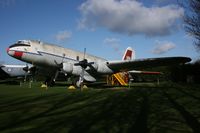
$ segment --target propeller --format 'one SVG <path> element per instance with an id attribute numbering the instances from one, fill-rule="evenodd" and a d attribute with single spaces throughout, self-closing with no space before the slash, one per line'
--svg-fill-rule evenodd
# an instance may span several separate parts
<path id="1" fill-rule="evenodd" d="M 29 72 L 28 73 L 29 69 L 28 64 L 25 65 L 27 66 L 22 69 L 25 71 L 25 75 L 24 79 L 25 83 L 27 80 L 27 76 Z"/>
<path id="2" fill-rule="evenodd" d="M 64 53 L 62 59 L 61 63 L 58 63 L 55 59 L 54 61 L 57 66 L 58 70 L 59 69 L 63 68 L 63 64 L 65 56 L 65 55 Z"/>
<path id="3" fill-rule="evenodd" d="M 87 62 L 89 61 L 85 58 L 86 54 L 86 48 L 84 48 L 84 52 L 83 59 L 82 61 L 78 61 L 80 62 L 73 64 L 76 66 L 81 66 L 82 71 L 81 72 L 79 78 L 79 80 L 76 85 L 79 87 L 81 86 L 84 80 L 84 76 L 85 70 L 88 66 L 91 67 L 93 63 L 94 65 L 94 62 Z"/>
<path id="4" fill-rule="evenodd" d="M 55 82 L 60 72 L 61 72 L 65 73 L 63 69 L 63 64 L 65 56 L 64 52 L 63 55 L 63 57 L 61 63 L 57 63 L 57 61 L 55 59 L 54 61 L 57 67 L 57 70 L 53 79 L 54 83 Z"/>
<path id="5" fill-rule="evenodd" d="M 0 65 L 0 68 L 6 67 L 4 65 Z"/>
<path id="6" fill-rule="evenodd" d="M 25 65 L 27 66 L 22 69 L 26 72 L 30 71 L 29 70 L 28 64 Z"/>
<path id="7" fill-rule="evenodd" d="M 28 80 L 27 79 L 27 75 L 30 74 L 32 75 L 32 79 L 35 75 L 36 71 L 36 67 L 34 66 L 29 67 L 27 63 L 26 66 L 22 69 L 26 72 L 25 76 L 25 80 L 24 81 Z"/>

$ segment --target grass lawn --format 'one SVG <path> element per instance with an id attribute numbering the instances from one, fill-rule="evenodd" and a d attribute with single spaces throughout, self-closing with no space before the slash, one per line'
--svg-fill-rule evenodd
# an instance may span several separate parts
<path id="1" fill-rule="evenodd" d="M 0 84 L 0 132 L 6 133 L 15 132 L 27 132 L 31 133 L 40 132 L 71 132 L 79 133 L 85 132 L 106 133 L 104 132 L 113 133 L 157 133 L 200 133 L 200 85 L 186 85 L 167 83 L 162 84 L 158 86 L 153 84 L 152 85 L 146 84 L 133 84 L 130 89 L 122 87 L 117 89 L 98 89 L 90 88 L 81 92 L 80 90 L 67 90 L 67 87 L 63 86 L 59 86 L 48 88 L 48 90 L 41 88 L 39 83 L 34 83 L 30 89 L 26 83 L 21 86 L 15 85 Z"/>

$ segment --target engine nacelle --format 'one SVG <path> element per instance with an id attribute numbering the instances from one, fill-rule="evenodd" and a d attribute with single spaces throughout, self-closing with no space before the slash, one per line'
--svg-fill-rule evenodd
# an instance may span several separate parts
<path id="1" fill-rule="evenodd" d="M 75 66 L 74 64 L 67 62 L 69 63 L 63 63 L 63 69 L 66 73 L 75 75 L 79 76 L 81 74 L 82 70 L 81 66 Z"/>
<path id="2" fill-rule="evenodd" d="M 97 73 L 104 74 L 111 74 L 113 73 L 112 69 L 111 69 L 108 67 L 106 62 L 99 62 L 92 64 L 93 65 L 87 67 L 86 69 L 87 70 L 85 71 L 90 70 L 94 71 L 93 70 L 97 72 Z M 67 62 L 69 63 L 63 63 L 63 69 L 66 73 L 76 75 L 80 75 L 82 71 L 82 70 L 81 66 L 75 66 L 74 64 Z"/>
<path id="3" fill-rule="evenodd" d="M 73 71 L 73 64 L 69 63 L 63 63 L 63 69 L 66 73 L 70 73 L 70 75 Z"/>
<path id="4" fill-rule="evenodd" d="M 98 69 L 98 64 L 97 63 L 93 63 L 93 65 L 92 63 L 90 67 L 89 65 L 86 69 L 87 70 L 97 71 Z"/>
<path id="5" fill-rule="evenodd" d="M 113 72 L 114 71 L 107 66 L 107 62 L 99 62 L 98 64 L 97 71 L 98 73 L 105 74 L 112 74 Z"/>

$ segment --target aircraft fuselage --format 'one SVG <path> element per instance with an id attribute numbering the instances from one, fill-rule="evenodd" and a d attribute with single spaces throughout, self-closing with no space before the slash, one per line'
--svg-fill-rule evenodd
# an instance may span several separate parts
<path id="1" fill-rule="evenodd" d="M 74 64 L 79 62 L 79 61 L 83 60 L 84 56 L 88 61 L 89 62 L 95 62 L 95 64 L 92 64 L 93 70 L 90 69 L 90 71 L 94 71 L 100 74 L 112 74 L 113 72 L 106 64 L 106 60 L 102 58 L 87 54 L 84 55 L 84 53 L 65 48 L 50 44 L 47 44 L 40 41 L 22 40 L 12 45 L 7 49 L 7 53 L 11 56 L 20 60 L 23 61 L 39 66 L 44 67 L 51 67 L 55 69 L 58 65 L 59 64 L 63 63 L 63 68 L 66 73 L 68 73 L 76 75 L 80 75 L 81 71 L 82 71 L 81 66 L 75 66 Z M 89 70 L 89 67 L 84 70 Z"/>

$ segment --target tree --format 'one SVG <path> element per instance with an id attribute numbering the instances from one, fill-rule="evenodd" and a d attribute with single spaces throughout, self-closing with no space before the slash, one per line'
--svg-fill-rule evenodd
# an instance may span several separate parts
<path id="1" fill-rule="evenodd" d="M 185 0 L 187 1 L 183 0 L 185 1 L 181 3 L 185 9 L 186 13 L 184 19 L 186 25 L 185 26 L 186 32 L 188 32 L 191 36 L 195 38 L 194 44 L 197 46 L 198 50 L 200 50 L 200 0 Z"/>

